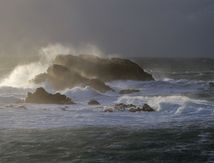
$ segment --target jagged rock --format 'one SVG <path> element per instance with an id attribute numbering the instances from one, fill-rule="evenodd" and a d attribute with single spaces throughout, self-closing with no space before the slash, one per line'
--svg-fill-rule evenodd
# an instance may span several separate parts
<path id="1" fill-rule="evenodd" d="M 25 100 L 26 103 L 31 103 L 48 104 L 74 104 L 74 102 L 69 98 L 64 95 L 62 95 L 58 93 L 54 94 L 49 94 L 51 93 L 46 92 L 44 88 L 37 88 L 35 92 L 33 93 L 31 93 L 29 92 Z"/>
<path id="2" fill-rule="evenodd" d="M 121 94 L 129 94 L 141 92 L 139 90 L 131 89 L 124 89 L 126 90 L 122 90 L 118 93 Z"/>
<path id="3" fill-rule="evenodd" d="M 154 109 L 147 104 L 144 104 L 143 109 L 142 107 L 142 111 L 151 112 L 156 111 Z"/>
<path id="4" fill-rule="evenodd" d="M 123 111 L 127 110 L 131 112 L 151 112 L 156 111 L 147 104 L 145 104 L 141 107 L 131 104 L 118 103 L 120 104 L 115 104 L 114 106 L 114 110 L 117 111 Z"/>
<path id="5" fill-rule="evenodd" d="M 38 75 L 32 80 L 31 81 L 38 84 L 39 83 L 46 81 L 50 83 L 54 88 L 58 90 L 62 90 L 66 88 L 72 88 L 76 86 L 89 86 L 101 92 L 112 91 L 114 91 L 102 81 L 98 79 L 87 79 L 87 78 L 82 76 L 76 72 L 68 69 L 65 66 L 59 65 L 54 64 L 48 68 L 47 73 L 43 73 Z"/>
<path id="6" fill-rule="evenodd" d="M 143 112 L 141 111 L 146 112 L 152 112 L 156 111 L 147 104 L 144 104 L 143 107 L 136 107 L 138 106 L 130 108 L 129 111 L 132 112 Z"/>
<path id="7" fill-rule="evenodd" d="M 101 58 L 96 56 L 90 55 L 82 55 L 78 56 L 68 55 L 58 55 L 51 66 L 48 68 L 46 73 L 39 74 L 33 79 L 31 81 L 38 84 L 42 82 L 46 81 L 52 85 L 56 90 L 62 90 L 68 88 L 72 88 L 76 86 L 89 86 L 101 92 L 111 91 L 114 90 L 104 83 L 107 81 L 116 80 L 153 80 L 152 76 L 144 71 L 140 66 L 133 62 L 127 59 L 114 58 L 110 59 L 106 58 Z"/>
<path id="8" fill-rule="evenodd" d="M 99 102 L 95 100 L 92 100 L 88 102 L 88 105 L 100 105 L 100 103 Z"/>
<path id="9" fill-rule="evenodd" d="M 115 104 L 114 106 L 114 110 L 121 111 L 125 111 L 127 108 L 132 107 L 132 103 L 131 105 L 127 104 L 119 103 L 120 104 Z"/>
<path id="10" fill-rule="evenodd" d="M 72 88 L 79 85 L 84 84 L 89 80 L 85 78 L 76 72 L 74 71 L 69 70 L 67 67 L 61 65 L 57 65 L 55 64 L 51 66 L 50 66 L 47 71 L 47 81 L 56 89 L 61 90 L 67 88 Z"/>

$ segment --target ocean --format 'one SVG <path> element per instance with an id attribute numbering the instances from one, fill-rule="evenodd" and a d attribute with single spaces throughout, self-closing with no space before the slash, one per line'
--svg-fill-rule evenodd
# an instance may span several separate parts
<path id="1" fill-rule="evenodd" d="M 38 163 L 54 162 L 119 163 L 157 162 L 158 163 L 176 162 L 182 163 L 214 162 L 214 59 L 198 58 L 199 59 L 185 58 L 131 58 L 148 72 L 152 74 L 156 81 L 112 81 L 107 83 L 116 91 L 113 92 L 100 93 L 88 87 L 77 87 L 59 92 L 73 99 L 78 104 L 72 105 L 54 105 L 32 104 L 25 104 L 15 103 L 19 100 L 25 98 L 28 91 L 33 91 L 39 85 L 33 85 L 28 83 L 29 79 L 47 68 L 47 64 L 42 62 L 35 62 L 16 67 L 16 63 L 1 61 L 0 74 L 0 162 L 40 162 Z M 143 112 L 133 113 L 126 111 L 116 111 L 112 113 L 107 113 L 102 110 L 109 107 L 117 103 L 122 103 L 140 105 L 146 103 L 156 110 L 156 112 Z M 140 91 L 132 94 L 122 95 L 118 92 L 124 89 L 136 89 Z M 87 102 L 92 99 L 95 99 L 101 103 L 101 106 L 88 106 Z M 42 86 L 50 92 L 55 92 L 46 84 Z"/>

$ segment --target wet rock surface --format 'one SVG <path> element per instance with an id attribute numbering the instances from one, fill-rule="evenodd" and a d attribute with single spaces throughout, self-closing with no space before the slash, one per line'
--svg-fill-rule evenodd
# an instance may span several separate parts
<path id="1" fill-rule="evenodd" d="M 44 88 L 37 88 L 35 92 L 33 93 L 31 93 L 29 92 L 25 100 L 25 103 L 29 103 L 44 104 L 74 104 L 74 102 L 69 98 L 64 95 L 62 95 L 58 93 L 54 94 L 49 94 L 51 93 L 46 92 Z"/>
<path id="2" fill-rule="evenodd" d="M 100 105 L 100 103 L 96 100 L 90 100 L 88 103 L 88 105 Z"/>
<path id="3" fill-rule="evenodd" d="M 121 111 L 137 112 L 153 112 L 156 110 L 154 109 L 150 106 L 147 104 L 141 105 L 143 106 L 137 106 L 132 104 L 128 104 L 120 103 L 119 104 L 115 104 L 113 107 L 109 107 L 104 109 L 104 112 L 108 112 Z"/>
<path id="4" fill-rule="evenodd" d="M 50 83 L 56 90 L 62 90 L 68 88 L 72 88 L 76 86 L 89 86 L 101 92 L 111 91 L 114 90 L 107 85 L 106 86 L 105 82 L 115 80 L 153 80 L 152 76 L 144 71 L 140 66 L 133 62 L 127 59 L 115 58 L 101 58 L 96 56 L 90 55 L 81 55 L 77 56 L 71 55 L 58 55 L 51 66 L 47 70 L 47 72 L 38 75 L 34 77 L 35 78 L 30 81 L 38 84 L 46 81 Z M 122 93 L 128 93 L 131 91 L 125 90 L 127 91 L 122 91 Z"/>
<path id="5" fill-rule="evenodd" d="M 141 92 L 139 90 L 133 89 L 124 89 L 126 90 L 122 90 L 118 93 L 121 94 L 129 94 Z"/>

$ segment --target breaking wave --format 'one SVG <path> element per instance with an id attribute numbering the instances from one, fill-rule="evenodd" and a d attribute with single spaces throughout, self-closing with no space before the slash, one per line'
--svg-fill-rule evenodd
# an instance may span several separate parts
<path id="1" fill-rule="evenodd" d="M 39 60 L 28 64 L 22 65 L 18 65 L 18 66 L 14 68 L 14 70 L 3 79 L 0 82 L 0 87 L 7 87 L 28 88 L 34 88 L 39 86 L 34 84 L 33 83 L 29 81 L 32 80 L 35 76 L 44 72 L 45 72 L 57 55 L 64 55 L 71 54 L 76 55 L 85 54 L 89 54 L 103 57 L 105 55 L 95 46 L 90 44 L 76 48 L 71 46 L 67 47 L 64 46 L 60 44 L 53 44 L 55 45 L 50 45 L 46 47 L 41 48 L 38 52 Z"/>

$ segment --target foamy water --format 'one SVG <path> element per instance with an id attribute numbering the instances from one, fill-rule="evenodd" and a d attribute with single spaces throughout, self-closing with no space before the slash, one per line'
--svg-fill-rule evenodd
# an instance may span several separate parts
<path id="1" fill-rule="evenodd" d="M 185 88 L 181 91 L 181 87 L 176 95 L 177 88 L 173 89 L 168 82 L 164 84 L 169 85 L 168 92 L 166 87 L 155 90 L 155 87 L 160 86 L 159 82 L 153 81 L 153 82 L 117 81 L 108 84 L 115 88 L 116 92 L 100 93 L 88 87 L 83 88 L 78 87 L 60 92 L 74 100 L 78 104 L 72 105 L 48 105 L 26 104 L 15 104 L 16 101 L 25 97 L 27 91 L 33 91 L 32 89 L 14 88 L 0 88 L 0 94 L 1 107 L 0 112 L 1 117 L 0 120 L 0 128 L 45 128 L 68 127 L 101 126 L 110 126 L 108 127 L 116 126 L 148 128 L 156 126 L 158 128 L 169 126 L 172 124 L 180 125 L 185 124 L 185 122 L 200 122 L 206 125 L 213 125 L 214 109 L 214 105 L 213 101 L 202 99 L 191 98 L 191 96 L 186 96 L 183 94 L 188 94 L 191 89 L 189 90 Z M 133 104 L 141 106 L 146 103 L 148 104 L 156 110 L 156 112 L 148 113 L 144 112 L 138 113 L 131 113 L 127 111 L 122 112 L 116 111 L 112 113 L 105 113 L 104 109 L 112 106 L 117 103 Z M 128 95 L 120 95 L 119 91 L 126 88 L 131 87 L 132 88 L 140 88 L 141 92 Z M 91 99 L 95 99 L 101 103 L 101 106 L 94 107 L 86 105 Z M 144 87 L 148 87 L 148 85 L 151 85 L 150 90 L 144 90 Z M 199 83 L 198 88 L 202 87 Z M 177 81 L 173 84 L 177 85 Z M 172 93 L 170 94 L 169 89 Z"/>
<path id="2" fill-rule="evenodd" d="M 99 92 L 89 87 L 77 87 L 59 92 L 73 99 L 77 103 L 74 105 L 56 105 L 28 104 L 16 103 L 25 98 L 28 92 L 32 92 L 38 87 L 43 86 L 49 93 L 56 93 L 47 82 L 37 85 L 29 82 L 34 76 L 45 71 L 57 54 L 66 54 L 71 53 L 76 55 L 80 52 L 87 52 L 79 49 L 68 48 L 58 45 L 41 49 L 40 54 L 40 60 L 24 65 L 19 65 L 0 82 L 0 162 L 128 162 L 213 162 L 214 158 L 214 146 L 213 142 L 214 138 L 214 88 L 213 84 L 214 78 L 213 68 L 214 62 L 210 61 L 203 64 L 197 60 L 197 64 L 193 64 L 195 60 L 185 61 L 169 60 L 171 61 L 160 60 L 142 60 L 142 66 L 155 77 L 156 81 L 113 81 L 106 83 L 115 90 L 104 93 Z M 155 109 L 155 112 L 142 112 L 132 113 L 128 111 L 115 111 L 111 113 L 104 112 L 105 109 L 111 107 L 117 103 L 133 104 L 141 106 L 146 103 Z M 118 92 L 125 89 L 135 89 L 140 91 L 136 93 L 123 95 Z M 101 106 L 90 106 L 87 104 L 92 98 L 100 102 Z M 97 55 L 101 55 L 100 51 L 93 47 L 90 51 Z"/>
<path id="3" fill-rule="evenodd" d="M 19 65 L 0 82 L 0 128 L 45 128 L 66 127 L 89 126 L 127 126 L 150 127 L 150 126 L 163 127 L 173 123 L 181 124 L 187 121 L 193 122 L 200 121 L 205 124 L 210 124 L 214 115 L 214 87 L 210 84 L 213 79 L 211 75 L 206 77 L 205 81 L 203 74 L 213 73 L 212 68 L 207 63 L 199 68 L 190 66 L 189 70 L 182 71 L 183 66 L 180 66 L 181 62 L 176 66 L 176 70 L 164 70 L 166 63 L 161 67 L 161 62 L 158 62 L 160 67 L 150 67 L 154 61 L 147 62 L 143 60 L 143 66 L 145 70 L 153 74 L 156 79 L 155 81 L 113 81 L 106 83 L 116 91 L 111 91 L 104 93 L 99 92 L 89 87 L 76 87 L 72 89 L 67 89 L 60 92 L 73 99 L 77 105 L 50 105 L 16 104 L 16 102 L 21 100 L 26 97 L 27 92 L 33 92 L 38 87 L 42 86 L 51 93 L 56 93 L 46 82 L 40 85 L 36 85 L 30 82 L 36 75 L 45 72 L 55 57 L 59 54 L 67 54 L 71 53 L 75 55 L 83 53 L 90 53 L 101 56 L 104 56 L 100 50 L 93 46 L 87 46 L 84 48 L 69 48 L 58 45 L 50 46 L 43 48 L 39 51 L 40 60 L 24 65 Z M 157 111 L 152 113 L 131 113 L 127 111 L 121 112 L 116 111 L 112 113 L 108 113 L 102 112 L 107 108 L 111 107 L 117 103 L 133 104 L 141 106 L 146 103 L 152 107 Z M 119 94 L 120 90 L 133 89 L 139 90 L 139 92 L 126 95 Z M 87 102 L 92 99 L 98 100 L 101 106 L 97 107 L 88 106 Z M 196 77 L 196 72 L 204 78 L 196 79 L 189 79 L 189 76 L 194 72 Z M 179 70 L 178 66 L 182 67 Z M 183 77 L 178 79 L 178 77 Z"/>

